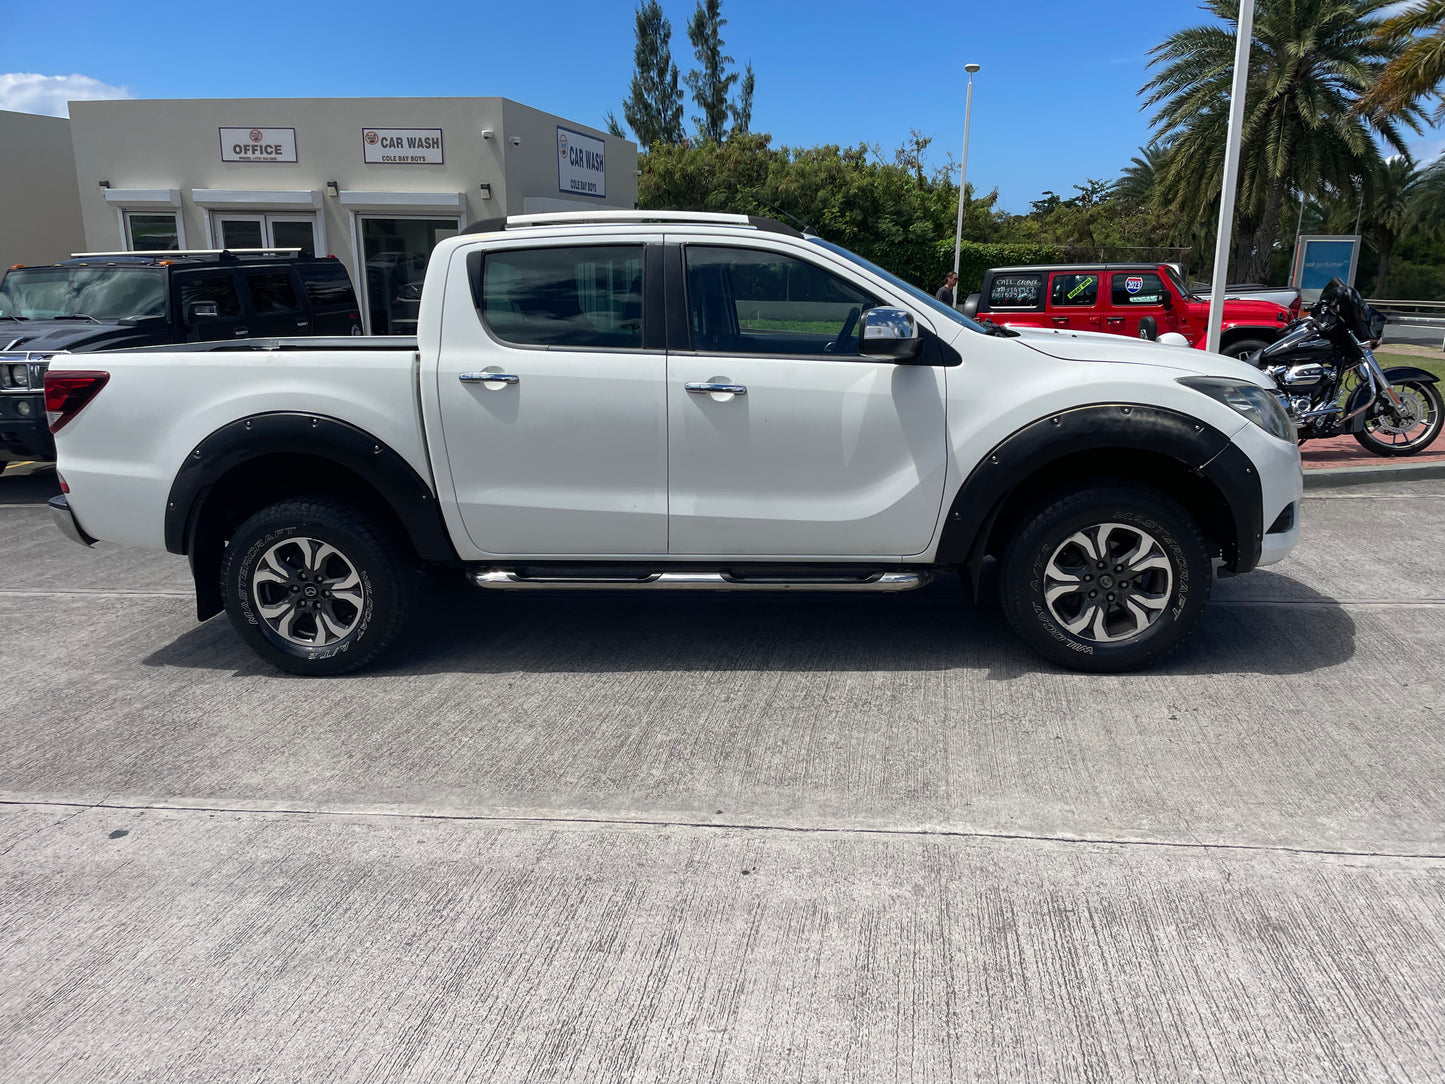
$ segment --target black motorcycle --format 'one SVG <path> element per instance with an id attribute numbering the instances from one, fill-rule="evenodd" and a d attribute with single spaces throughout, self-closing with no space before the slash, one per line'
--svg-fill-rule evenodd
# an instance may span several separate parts
<path id="1" fill-rule="evenodd" d="M 1386 317 L 1364 302 L 1358 291 L 1336 278 L 1329 283 L 1307 316 L 1291 323 L 1279 339 L 1251 355 L 1247 360 L 1273 377 L 1296 426 L 1299 441 L 1351 434 L 1366 449 L 1381 456 L 1410 456 L 1424 451 L 1438 436 L 1445 422 L 1445 402 L 1437 385 L 1439 378 L 1425 369 L 1403 366 L 1382 370 L 1371 349 L 1382 337 Z"/>

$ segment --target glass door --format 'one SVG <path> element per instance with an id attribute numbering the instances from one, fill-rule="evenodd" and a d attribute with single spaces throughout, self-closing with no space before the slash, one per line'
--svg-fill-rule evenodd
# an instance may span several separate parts
<path id="1" fill-rule="evenodd" d="M 415 335 L 422 285 L 429 256 L 440 241 L 456 235 L 459 231 L 458 218 L 426 218 L 362 217 L 360 221 L 364 275 L 365 302 L 371 334 Z"/>

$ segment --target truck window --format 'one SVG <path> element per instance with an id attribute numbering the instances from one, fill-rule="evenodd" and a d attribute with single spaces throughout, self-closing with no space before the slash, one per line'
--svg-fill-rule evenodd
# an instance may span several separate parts
<path id="1" fill-rule="evenodd" d="M 488 329 L 502 341 L 519 345 L 614 349 L 641 349 L 643 344 L 642 245 L 617 245 L 492 251 L 486 254 L 481 265 L 480 313 Z M 473 280 L 474 298 L 479 293 Z"/>
<path id="2" fill-rule="evenodd" d="M 1051 305 L 1055 307 L 1093 307 L 1097 300 L 1099 277 L 1098 273 L 1062 273 L 1053 275 L 1051 293 Z"/>
<path id="3" fill-rule="evenodd" d="M 325 264 L 298 267 L 298 271 L 313 308 L 320 310 L 345 309 L 352 310 L 357 307 L 351 282 L 345 268 L 341 264 L 329 262 Z"/>
<path id="4" fill-rule="evenodd" d="M 259 316 L 296 311 L 300 307 L 288 273 L 284 270 L 248 272 L 245 277 L 254 310 Z"/>
<path id="5" fill-rule="evenodd" d="M 857 322 L 862 311 L 879 303 L 876 299 L 852 284 L 815 265 L 778 253 L 751 249 L 690 245 L 686 251 L 689 320 L 695 349 L 712 352 L 830 357 L 857 356 Z"/>
<path id="6" fill-rule="evenodd" d="M 1151 306 L 1163 305 L 1165 287 L 1159 275 L 1151 272 L 1115 272 L 1112 277 L 1111 301 L 1114 307 Z"/>
<path id="7" fill-rule="evenodd" d="M 989 310 L 1011 309 L 1034 310 L 1041 306 L 1043 276 L 1039 274 L 997 275 L 991 282 L 988 293 L 987 306 Z"/>
<path id="8" fill-rule="evenodd" d="M 218 318 L 234 318 L 240 316 L 240 304 L 235 284 L 229 271 L 209 274 L 189 275 L 180 278 L 180 294 L 181 312 L 188 323 L 191 304 L 197 302 L 216 302 Z"/>

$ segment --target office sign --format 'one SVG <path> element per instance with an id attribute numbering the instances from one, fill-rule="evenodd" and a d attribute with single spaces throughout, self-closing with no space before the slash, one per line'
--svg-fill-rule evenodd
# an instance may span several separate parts
<path id="1" fill-rule="evenodd" d="M 565 194 L 606 197 L 605 152 L 605 141 L 558 126 L 557 132 L 559 191 Z"/>
<path id="2" fill-rule="evenodd" d="M 444 164 L 442 129 L 427 129 L 365 128 L 363 132 L 364 161 L 369 164 Z"/>
<path id="3" fill-rule="evenodd" d="M 297 163 L 295 128 L 224 127 L 219 129 L 222 162 Z"/>
<path id="4" fill-rule="evenodd" d="M 1354 235 L 1317 235 L 1300 237 L 1295 258 L 1291 284 L 1300 290 L 1302 301 L 1309 305 L 1318 299 L 1324 288 L 1332 278 L 1338 277 L 1348 285 L 1354 286 L 1357 268 L 1360 238 Z"/>

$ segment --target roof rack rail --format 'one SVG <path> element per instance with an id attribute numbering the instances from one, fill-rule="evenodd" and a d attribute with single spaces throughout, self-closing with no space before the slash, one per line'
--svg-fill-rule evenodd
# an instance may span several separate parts
<path id="1" fill-rule="evenodd" d="M 794 227 L 766 217 L 722 212 L 614 210 L 549 212 L 480 219 L 464 229 L 463 234 L 499 232 L 510 229 L 550 225 L 653 223 L 748 226 L 759 230 L 799 237 L 805 236 Z"/>
<path id="2" fill-rule="evenodd" d="M 302 251 L 300 247 L 267 247 L 258 248 L 200 249 L 178 250 L 135 250 L 71 253 L 70 258 L 137 257 L 159 258 L 166 257 L 244 255 L 298 255 Z"/>

